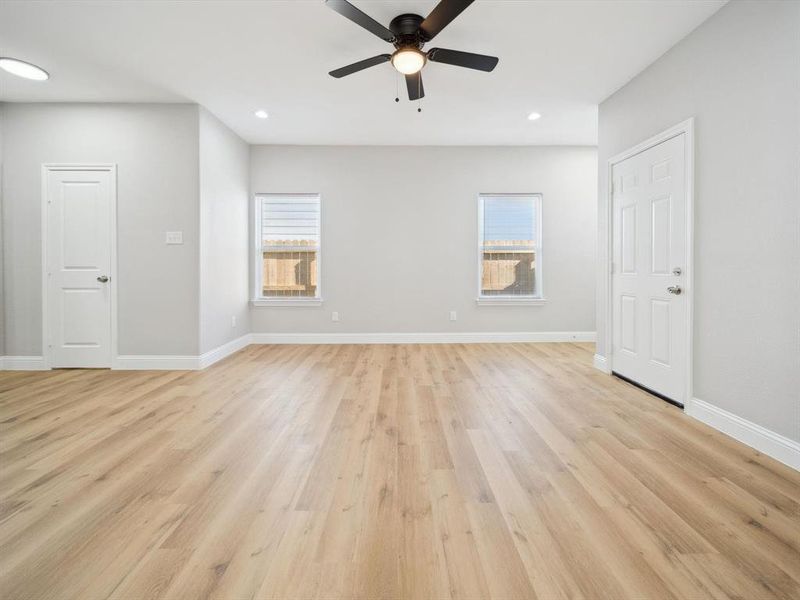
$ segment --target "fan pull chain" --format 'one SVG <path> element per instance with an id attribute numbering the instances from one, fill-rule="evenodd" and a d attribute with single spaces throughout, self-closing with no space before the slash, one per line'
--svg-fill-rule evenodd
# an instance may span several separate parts
<path id="1" fill-rule="evenodd" d="M 396 89 L 396 93 L 395 102 L 399 104 L 399 81 L 400 77 L 398 72 L 395 75 Z"/>
<path id="2" fill-rule="evenodd" d="M 418 107 L 417 112 L 420 113 L 422 112 L 421 103 L 421 91 L 422 83 L 421 76 L 417 76 L 418 86 Z"/>

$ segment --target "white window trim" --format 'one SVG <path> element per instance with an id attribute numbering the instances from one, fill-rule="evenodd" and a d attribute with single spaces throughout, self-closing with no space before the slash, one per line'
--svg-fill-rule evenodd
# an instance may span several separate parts
<path id="1" fill-rule="evenodd" d="M 541 193 L 480 193 L 478 197 L 477 207 L 478 217 L 476 262 L 477 266 L 477 278 L 476 282 L 477 294 L 476 304 L 480 306 L 523 306 L 542 305 L 547 302 L 543 292 L 542 249 L 543 245 L 542 240 L 543 205 Z M 537 217 L 536 226 L 535 266 L 536 272 L 536 294 L 523 296 L 517 295 L 495 295 L 487 296 L 481 294 L 482 274 L 483 226 L 483 199 L 497 196 L 510 197 L 533 197 L 535 212 Z"/>
<path id="2" fill-rule="evenodd" d="M 520 296 L 516 297 L 504 296 L 496 296 L 492 297 L 482 296 L 476 299 L 476 303 L 481 306 L 528 306 L 543 305 L 548 301 L 544 298 L 531 296 Z"/>
<path id="3" fill-rule="evenodd" d="M 251 305 L 255 307 L 306 307 L 323 306 L 323 298 L 309 298 L 305 299 L 299 298 L 263 298 L 251 300 Z"/>
<path id="4" fill-rule="evenodd" d="M 254 272 L 253 276 L 254 284 L 251 305 L 255 307 L 314 307 L 323 305 L 322 288 L 322 282 L 323 212 L 322 195 L 318 193 L 290 193 L 260 192 L 255 194 L 253 199 L 254 207 L 254 230 L 253 241 Z M 261 227 L 262 223 L 261 203 L 260 199 L 265 196 L 295 198 L 315 198 L 319 200 L 319 244 L 317 250 L 317 285 L 315 297 L 266 297 L 261 295 L 263 266 L 261 258 L 263 252 Z"/>

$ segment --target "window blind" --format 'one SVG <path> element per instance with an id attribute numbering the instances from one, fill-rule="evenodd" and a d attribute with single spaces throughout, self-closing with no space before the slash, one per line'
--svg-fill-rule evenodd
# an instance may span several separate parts
<path id="1" fill-rule="evenodd" d="M 296 246 L 301 246 L 305 248 L 312 246 L 318 248 L 320 240 L 320 197 L 315 195 L 293 196 L 271 196 L 261 196 L 261 231 L 262 247 L 267 251 L 277 247 L 285 248 Z"/>

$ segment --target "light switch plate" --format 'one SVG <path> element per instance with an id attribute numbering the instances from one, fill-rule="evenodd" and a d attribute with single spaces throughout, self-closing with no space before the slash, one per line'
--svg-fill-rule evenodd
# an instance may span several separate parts
<path id="1" fill-rule="evenodd" d="M 166 234 L 165 241 L 167 245 L 176 245 L 183 244 L 182 231 L 167 231 Z"/>

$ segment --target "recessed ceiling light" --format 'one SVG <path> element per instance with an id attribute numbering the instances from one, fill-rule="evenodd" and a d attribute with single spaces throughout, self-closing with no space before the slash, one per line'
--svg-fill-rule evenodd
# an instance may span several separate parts
<path id="1" fill-rule="evenodd" d="M 534 121 L 540 118 L 541 116 L 542 115 L 536 112 L 533 112 L 528 115 L 528 120 Z"/>
<path id="2" fill-rule="evenodd" d="M 20 77 L 37 81 L 43 81 L 49 79 L 49 74 L 41 68 L 33 64 L 20 60 L 8 57 L 0 57 L 0 68 L 10 73 Z"/>
<path id="3" fill-rule="evenodd" d="M 269 115 L 266 111 L 262 110 L 259 110 L 254 113 L 256 117 L 260 118 L 261 119 L 267 119 Z"/>

